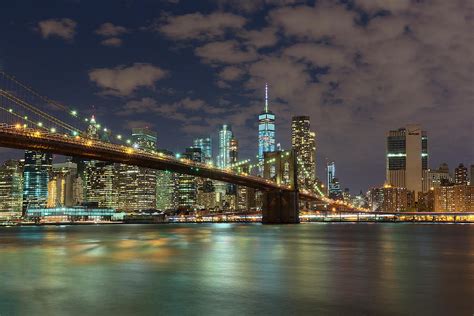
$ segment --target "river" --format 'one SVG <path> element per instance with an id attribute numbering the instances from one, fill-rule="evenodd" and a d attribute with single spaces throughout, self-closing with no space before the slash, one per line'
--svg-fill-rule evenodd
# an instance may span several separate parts
<path id="1" fill-rule="evenodd" d="M 17 227 L 0 228 L 0 315 L 294 315 L 474 315 L 474 225 L 450 224 L 389 224 L 305 223 L 300 225 L 213 224 L 113 225 Z"/>

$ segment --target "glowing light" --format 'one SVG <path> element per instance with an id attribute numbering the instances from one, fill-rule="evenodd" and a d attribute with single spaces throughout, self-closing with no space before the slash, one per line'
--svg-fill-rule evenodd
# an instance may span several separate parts
<path id="1" fill-rule="evenodd" d="M 43 126 L 43 123 L 42 122 L 38 122 L 38 126 L 41 127 Z"/>
<path id="2" fill-rule="evenodd" d="M 117 137 L 117 139 L 121 140 L 122 138 L 122 136 L 120 135 L 115 136 Z"/>
<path id="3" fill-rule="evenodd" d="M 9 112 L 12 113 L 13 111 L 12 107 L 11 109 L 10 107 Z"/>
<path id="4" fill-rule="evenodd" d="M 16 124 L 15 127 L 16 129 L 20 129 L 21 127 L 21 125 L 20 124 Z"/>
<path id="5" fill-rule="evenodd" d="M 72 110 L 71 113 L 72 116 L 77 116 L 77 111 L 76 110 Z"/>
<path id="6" fill-rule="evenodd" d="M 56 127 L 55 129 L 54 127 L 50 129 L 51 133 L 56 133 Z"/>

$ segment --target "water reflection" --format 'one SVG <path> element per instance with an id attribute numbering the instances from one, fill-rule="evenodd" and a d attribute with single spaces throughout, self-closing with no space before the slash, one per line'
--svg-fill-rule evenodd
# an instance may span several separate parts
<path id="1" fill-rule="evenodd" d="M 19 315 L 150 314 L 313 314 L 472 314 L 474 310 L 474 225 L 354 224 L 325 224 L 310 223 L 290 226 L 264 226 L 256 224 L 214 224 L 132 225 L 4 228 L 0 230 L 0 315 Z"/>

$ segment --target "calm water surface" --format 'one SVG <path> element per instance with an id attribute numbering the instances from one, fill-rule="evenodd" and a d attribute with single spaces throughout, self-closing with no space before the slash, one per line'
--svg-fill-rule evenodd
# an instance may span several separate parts
<path id="1" fill-rule="evenodd" d="M 264 226 L 256 224 L 208 224 L 129 225 L 45 227 L 16 227 L 0 229 L 0 315 L 284 315 L 288 314 L 339 315 L 474 315 L 474 225 L 372 224 L 307 224 L 280 226 Z"/>

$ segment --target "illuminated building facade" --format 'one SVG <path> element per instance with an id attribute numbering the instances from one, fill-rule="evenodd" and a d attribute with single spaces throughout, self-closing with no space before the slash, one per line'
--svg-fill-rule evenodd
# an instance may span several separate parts
<path id="1" fill-rule="evenodd" d="M 395 187 L 406 188 L 411 191 L 415 191 L 415 200 L 417 200 L 417 194 L 428 190 L 428 178 L 427 174 L 428 166 L 428 144 L 427 133 L 421 130 L 420 125 L 407 125 L 405 128 L 389 131 L 387 135 L 386 160 L 386 181 L 390 186 Z"/>
<path id="2" fill-rule="evenodd" d="M 218 141 L 219 139 L 218 148 L 217 164 L 218 168 L 224 169 L 230 166 L 231 163 L 230 158 L 230 142 L 233 137 L 232 129 L 230 125 L 224 124 L 219 131 Z"/>
<path id="3" fill-rule="evenodd" d="M 176 209 L 178 205 L 177 196 L 177 187 L 178 175 L 172 172 L 164 170 L 157 170 L 156 173 L 157 188 L 156 191 L 156 208 L 163 211 L 166 210 Z M 159 150 L 159 152 L 165 155 L 172 157 L 174 156 L 173 152 L 165 150 Z"/>
<path id="4" fill-rule="evenodd" d="M 39 208 L 46 207 L 48 196 L 48 186 L 52 164 L 52 155 L 48 153 L 44 153 L 35 151 L 25 151 L 25 157 L 23 173 L 23 213 L 29 208 Z"/>
<path id="5" fill-rule="evenodd" d="M 203 158 L 203 162 L 207 163 L 211 163 L 212 161 L 212 141 L 211 137 L 207 137 L 205 138 L 200 138 L 194 139 L 193 143 L 193 147 L 196 148 L 200 148 L 202 153 Z"/>
<path id="6" fill-rule="evenodd" d="M 452 185 L 442 186 L 434 188 L 434 212 L 474 212 L 474 186 L 465 184 L 456 184 Z"/>
<path id="7" fill-rule="evenodd" d="M 298 174 L 298 179 L 300 188 L 311 190 L 316 180 L 316 152 L 315 133 L 310 131 L 310 120 L 309 116 L 294 116 L 292 119 L 292 126 L 291 135 L 292 147 L 298 158 L 297 162 Z"/>
<path id="8" fill-rule="evenodd" d="M 84 200 L 88 203 L 97 203 L 99 207 L 112 208 L 116 208 L 117 205 L 118 193 L 116 189 L 116 173 L 114 164 L 108 162 L 94 161 L 89 161 L 86 163 L 85 176 L 85 189 Z"/>
<path id="9" fill-rule="evenodd" d="M 77 164 L 70 162 L 63 163 L 52 164 L 52 171 L 50 181 L 48 185 L 48 200 L 47 207 L 69 207 L 77 205 L 77 201 L 75 197 L 76 187 L 82 185 L 82 181 L 77 176 Z"/>
<path id="10" fill-rule="evenodd" d="M 442 163 L 439 167 L 438 169 L 429 169 L 427 175 L 428 186 L 430 189 L 451 183 L 452 181 L 449 171 L 449 167 L 446 163 Z"/>
<path id="11" fill-rule="evenodd" d="M 468 170 L 461 162 L 457 168 L 455 168 L 454 175 L 454 183 L 457 184 L 467 184 L 468 182 Z"/>
<path id="12" fill-rule="evenodd" d="M 16 213 L 17 215 L 21 215 L 22 211 L 23 178 L 22 163 L 17 160 L 7 160 L 0 168 L 0 212 Z"/>
<path id="13" fill-rule="evenodd" d="M 190 210 L 194 209 L 197 205 L 197 192 L 198 184 L 197 179 L 195 176 L 184 174 L 179 174 L 178 177 L 177 196 L 178 194 L 178 208 L 184 210 Z M 189 147 L 191 148 L 186 148 L 186 151 L 181 156 L 187 159 L 198 162 L 202 162 L 202 153 L 200 148 Z"/>
<path id="14" fill-rule="evenodd" d="M 275 140 L 276 136 L 275 121 L 275 115 L 269 110 L 268 93 L 268 86 L 266 83 L 265 88 L 265 103 L 264 110 L 258 117 L 258 159 L 260 167 L 261 173 L 263 170 L 264 152 L 271 152 L 275 151 L 275 146 L 276 142 Z"/>
<path id="15" fill-rule="evenodd" d="M 156 194 L 157 186 L 156 171 L 152 169 L 122 164 L 116 165 L 116 179 L 118 195 L 118 209 L 126 211 L 148 210 L 156 208 Z M 157 138 L 156 132 L 152 131 L 148 128 L 133 128 L 131 140 L 134 148 L 148 152 L 153 152 L 156 150 Z"/>
<path id="16" fill-rule="evenodd" d="M 415 206 L 414 192 L 406 189 L 406 188 L 393 187 L 386 185 L 385 187 L 372 189 L 369 194 L 369 204 L 372 211 L 385 212 L 390 212 L 413 211 Z"/>
<path id="17" fill-rule="evenodd" d="M 326 184 L 327 194 L 329 195 L 334 191 L 333 186 L 333 181 L 336 175 L 336 170 L 335 163 L 333 162 L 328 162 L 326 166 Z"/>

